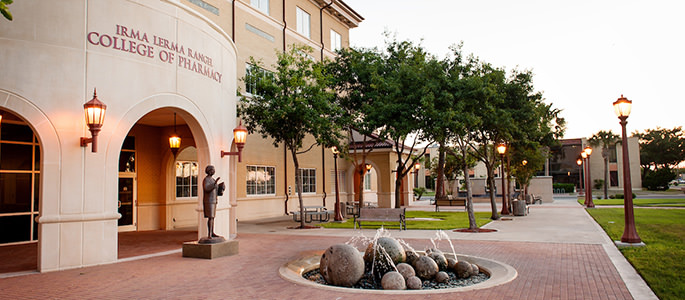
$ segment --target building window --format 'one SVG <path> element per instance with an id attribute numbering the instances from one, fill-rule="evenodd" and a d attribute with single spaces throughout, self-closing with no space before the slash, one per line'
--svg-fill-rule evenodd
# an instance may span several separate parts
<path id="1" fill-rule="evenodd" d="M 267 166 L 247 166 L 246 187 L 247 195 L 275 195 L 275 167 Z"/>
<path id="2" fill-rule="evenodd" d="M 618 171 L 610 171 L 609 178 L 610 176 L 610 186 L 615 187 L 617 187 L 619 184 L 618 175 Z"/>
<path id="3" fill-rule="evenodd" d="M 198 194 L 198 163 L 189 161 L 176 161 L 176 198 L 191 197 L 196 197 Z"/>
<path id="4" fill-rule="evenodd" d="M 308 38 L 310 38 L 310 15 L 305 11 L 298 7 L 296 7 L 296 14 L 297 18 L 296 20 L 297 32 Z"/>
<path id="5" fill-rule="evenodd" d="M 366 191 L 370 191 L 371 189 L 371 173 L 369 172 L 367 172 L 364 177 L 364 190 Z"/>
<path id="6" fill-rule="evenodd" d="M 269 0 L 251 0 L 251 4 L 253 7 L 267 15 L 269 15 Z"/>
<path id="7" fill-rule="evenodd" d="M 338 174 L 338 189 L 341 193 L 346 191 L 345 171 L 339 171 Z M 331 174 L 331 192 L 335 194 L 335 172 L 331 170 L 330 176 Z"/>
<path id="8" fill-rule="evenodd" d="M 269 80 L 273 80 L 273 73 L 267 70 L 256 66 L 251 64 L 247 64 L 246 67 L 245 85 L 246 93 L 253 95 L 262 95 L 258 89 L 257 84 L 261 79 Z"/>
<path id="9" fill-rule="evenodd" d="M 333 30 L 332 29 L 330 33 L 331 37 L 331 43 L 330 47 L 332 51 L 336 51 L 342 48 L 342 39 L 340 34 Z"/>
<path id="10" fill-rule="evenodd" d="M 298 175 L 302 184 L 302 193 L 315 193 L 316 191 L 316 169 L 306 169 L 300 168 L 299 171 Z"/>
<path id="11" fill-rule="evenodd" d="M 29 242 L 38 240 L 38 225 L 35 220 L 39 214 L 40 158 L 40 145 L 31 127 L 18 117 L 6 111 L 0 110 L 2 117 L 2 124 L 0 124 L 0 229 L 0 244 Z"/>
<path id="12" fill-rule="evenodd" d="M 616 145 L 614 145 L 608 148 L 608 152 L 609 162 L 615 163 L 616 161 L 617 163 L 617 149 Z"/>

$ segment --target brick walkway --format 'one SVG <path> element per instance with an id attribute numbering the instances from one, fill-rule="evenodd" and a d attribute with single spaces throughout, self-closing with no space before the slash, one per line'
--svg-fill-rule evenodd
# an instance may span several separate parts
<path id="1" fill-rule="evenodd" d="M 278 268 L 286 262 L 301 256 L 303 252 L 322 250 L 331 244 L 348 241 L 343 237 L 302 236 L 263 234 L 239 234 L 240 254 L 213 260 L 182 258 L 181 253 L 140 260 L 86 268 L 0 279 L 0 299 L 122 299 L 126 298 L 149 299 L 301 299 L 416 299 L 416 296 L 372 295 L 339 292 L 301 286 L 282 279 L 278 274 Z M 522 242 L 478 241 L 453 240 L 457 253 L 482 256 L 512 265 L 518 272 L 518 277 L 507 284 L 484 290 L 428 295 L 422 298 L 435 299 L 633 299 L 601 245 Z M 428 247 L 431 241 L 424 239 L 407 239 L 409 243 L 417 249 Z"/>

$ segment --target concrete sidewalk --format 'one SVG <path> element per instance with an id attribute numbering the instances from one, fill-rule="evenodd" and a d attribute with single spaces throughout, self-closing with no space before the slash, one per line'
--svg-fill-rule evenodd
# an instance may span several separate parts
<path id="1" fill-rule="evenodd" d="M 183 258 L 178 250 L 140 259 L 132 258 L 113 264 L 41 274 L 36 274 L 0 279 L 0 298 L 11 299 L 43 298 L 60 299 L 124 298 L 153 299 L 199 298 L 204 299 L 301 299 L 305 297 L 319 299 L 416 299 L 416 296 L 369 294 L 335 291 L 306 287 L 282 279 L 277 273 L 278 268 L 287 262 L 312 252 L 321 251 L 333 244 L 346 242 L 352 237 L 361 235 L 374 236 L 375 230 L 322 229 L 294 230 L 286 227 L 296 225 L 290 217 L 238 223 L 240 250 L 238 255 L 210 260 Z M 519 277 L 508 283 L 487 289 L 426 296 L 421 298 L 473 299 L 657 299 L 600 228 L 574 199 L 558 199 L 554 203 L 530 206 L 530 215 L 523 217 L 511 217 L 511 221 L 493 221 L 485 227 L 499 230 L 493 233 L 460 233 L 446 231 L 458 253 L 483 257 L 509 264 L 517 270 Z M 418 250 L 433 246 L 430 239 L 436 236 L 436 231 L 420 230 L 399 231 L 390 229 L 392 236 L 403 239 Z M 489 211 L 489 204 L 477 204 L 475 209 Z"/>

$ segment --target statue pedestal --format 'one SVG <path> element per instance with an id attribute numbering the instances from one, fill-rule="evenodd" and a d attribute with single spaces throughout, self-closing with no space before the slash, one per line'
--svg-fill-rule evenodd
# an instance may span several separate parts
<path id="1" fill-rule="evenodd" d="M 182 250 L 183 257 L 189 257 L 198 258 L 211 259 L 238 254 L 238 244 L 239 244 L 237 240 L 228 240 L 223 242 L 207 244 L 201 244 L 197 241 L 189 242 L 184 242 Z"/>

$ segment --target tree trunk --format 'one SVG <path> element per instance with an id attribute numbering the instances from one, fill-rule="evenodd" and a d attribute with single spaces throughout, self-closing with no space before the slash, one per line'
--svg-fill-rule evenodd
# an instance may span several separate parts
<path id="1" fill-rule="evenodd" d="M 395 208 L 397 208 L 401 207 L 401 196 L 402 190 L 401 192 L 402 180 L 402 173 L 403 169 L 402 168 L 401 161 L 398 161 L 398 163 L 396 171 L 395 192 Z"/>
<path id="2" fill-rule="evenodd" d="M 497 210 L 497 206 L 495 198 L 495 190 L 494 173 L 493 166 L 490 164 L 486 164 L 487 172 L 487 178 L 488 186 L 490 190 L 490 198 L 492 214 L 491 217 L 492 220 L 496 220 L 500 218 L 499 217 Z"/>
<path id="3" fill-rule="evenodd" d="M 445 154 L 444 147 L 443 143 L 439 143 L 439 151 L 437 171 L 437 178 L 435 196 L 436 199 L 442 198 L 445 196 L 444 189 L 444 182 L 445 174 L 444 176 Z"/>
<path id="4" fill-rule="evenodd" d="M 300 228 L 305 229 L 305 218 L 303 201 L 302 192 L 302 180 L 298 173 L 299 173 L 299 164 L 296 153 L 296 149 L 291 149 L 291 153 L 293 158 L 293 162 L 295 167 L 295 175 L 296 191 L 298 195 L 300 211 Z"/>
<path id="5" fill-rule="evenodd" d="M 475 217 L 473 206 L 473 200 L 471 186 L 470 178 L 468 173 L 469 169 L 466 163 L 467 159 L 467 148 L 462 146 L 462 157 L 464 162 L 463 167 L 464 179 L 466 191 L 466 206 L 469 222 L 469 229 L 476 229 L 478 228 Z"/>

